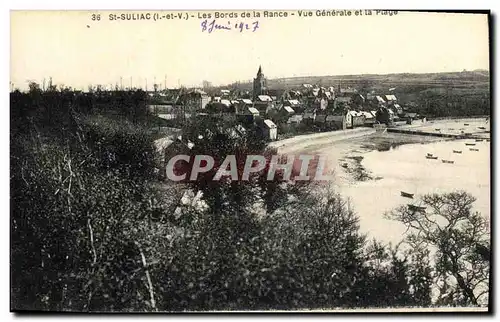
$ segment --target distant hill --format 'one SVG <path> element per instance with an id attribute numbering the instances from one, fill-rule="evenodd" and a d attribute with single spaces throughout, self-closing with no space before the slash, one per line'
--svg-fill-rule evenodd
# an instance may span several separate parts
<path id="1" fill-rule="evenodd" d="M 349 75 L 309 76 L 292 77 L 273 79 L 268 79 L 268 88 L 275 89 L 287 87 L 291 89 L 299 87 L 303 84 L 310 84 L 322 86 L 337 86 L 341 82 L 343 87 L 351 86 L 351 87 L 372 89 L 377 90 L 386 90 L 389 88 L 401 86 L 415 86 L 440 87 L 444 86 L 461 87 L 477 86 L 484 87 L 489 87 L 490 75 L 489 71 L 484 70 L 443 73 L 424 73 L 420 74 L 412 73 L 384 74 L 385 75 L 375 74 Z M 252 90 L 252 84 L 249 82 L 228 85 L 231 87 L 236 87 L 243 90 Z"/>

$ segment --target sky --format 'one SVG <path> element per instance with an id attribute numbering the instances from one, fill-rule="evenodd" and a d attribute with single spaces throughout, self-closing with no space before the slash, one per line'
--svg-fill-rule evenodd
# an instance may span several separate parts
<path id="1" fill-rule="evenodd" d="M 122 21 L 110 20 L 110 15 L 149 13 L 137 11 L 11 11 L 11 48 L 10 79 L 16 88 L 25 89 L 29 81 L 41 82 L 52 77 L 54 83 L 85 89 L 89 84 L 111 86 L 122 83 L 124 87 L 132 86 L 151 89 L 154 82 L 171 87 L 180 85 L 199 86 L 204 79 L 218 85 L 253 79 L 260 64 L 267 78 L 307 76 L 400 73 L 448 72 L 489 68 L 488 20 L 485 14 L 400 12 L 392 16 L 373 13 L 356 16 L 354 9 L 351 16 L 316 16 L 316 11 L 311 9 L 312 17 L 299 17 L 297 10 L 288 11 L 288 17 L 265 18 L 261 9 L 261 17 L 215 19 L 217 24 L 231 26 L 232 30 L 202 31 L 200 15 L 211 14 L 208 24 L 214 20 L 215 11 L 191 11 L 187 17 L 153 21 L 153 15 L 178 14 L 174 11 L 150 11 L 151 20 Z M 241 21 L 251 29 L 241 32 L 233 26 Z M 92 14 L 100 14 L 100 21 L 92 20 Z M 242 11 L 220 11 L 225 13 L 234 12 L 241 15 Z M 258 22 L 258 28 L 252 32 L 254 22 Z"/>

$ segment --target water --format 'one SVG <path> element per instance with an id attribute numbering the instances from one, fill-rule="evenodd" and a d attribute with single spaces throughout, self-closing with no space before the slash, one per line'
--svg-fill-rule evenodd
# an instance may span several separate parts
<path id="1" fill-rule="evenodd" d="M 397 243 L 402 239 L 405 228 L 402 224 L 384 218 L 383 213 L 401 205 L 411 203 L 412 200 L 401 196 L 399 192 L 403 191 L 420 195 L 428 193 L 440 193 L 461 190 L 465 190 L 477 198 L 474 208 L 488 218 L 490 217 L 490 142 L 474 142 L 474 140 L 459 140 L 433 143 L 404 145 L 384 152 L 374 151 L 363 154 L 364 158 L 361 164 L 368 170 L 372 172 L 373 177 L 379 176 L 383 179 L 352 183 L 344 182 L 339 185 L 339 192 L 352 200 L 352 204 L 360 219 L 361 232 L 368 233 L 368 238 L 375 238 L 387 242 Z M 436 161 L 425 158 L 427 152 L 439 157 Z M 441 159 L 453 160 L 455 164 L 448 164 L 442 163 Z M 466 146 L 464 142 L 473 142 L 477 146 Z M 463 154 L 455 154 L 452 150 L 461 150 Z M 470 151 L 469 148 L 476 148 L 480 151 Z"/>

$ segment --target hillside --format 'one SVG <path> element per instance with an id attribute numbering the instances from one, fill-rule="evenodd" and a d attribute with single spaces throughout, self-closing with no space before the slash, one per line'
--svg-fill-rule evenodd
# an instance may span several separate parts
<path id="1" fill-rule="evenodd" d="M 290 77 L 275 79 L 268 79 L 268 89 L 298 89 L 304 84 L 310 84 L 327 87 L 332 86 L 336 88 L 340 83 L 342 88 L 351 87 L 355 88 L 363 95 L 371 91 L 380 94 L 396 94 L 399 103 L 418 113 L 436 117 L 455 116 L 478 115 L 490 114 L 490 73 L 486 70 L 443 73 L 426 73 L 420 74 L 406 73 L 379 75 L 372 74 L 356 75 Z M 249 81 L 245 83 L 235 83 L 225 87 L 247 91 L 252 91 L 252 85 Z"/>
<path id="2" fill-rule="evenodd" d="M 446 73 L 431 73 L 419 74 L 409 73 L 387 74 L 382 75 L 374 74 L 350 75 L 309 76 L 299 77 L 292 77 L 273 79 L 268 79 L 268 86 L 271 90 L 285 87 L 292 88 L 301 86 L 303 84 L 316 84 L 320 86 L 336 86 L 341 82 L 343 87 L 349 86 L 359 88 L 368 88 L 376 90 L 386 90 L 392 87 L 403 86 L 442 87 L 451 86 L 455 88 L 460 87 L 469 87 L 471 86 L 485 88 L 489 88 L 490 73 L 486 70 L 469 71 Z M 253 87 L 251 83 L 241 83 L 230 85 L 239 87 L 241 89 L 249 90 Z"/>

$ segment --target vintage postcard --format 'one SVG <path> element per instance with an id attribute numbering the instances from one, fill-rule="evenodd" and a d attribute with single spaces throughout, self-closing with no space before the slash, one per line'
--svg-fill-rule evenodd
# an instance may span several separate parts
<path id="1" fill-rule="evenodd" d="M 300 10 L 74 11 L 11 11 L 10 112 L 10 275 L 11 311 L 94 312 L 290 312 L 407 312 L 489 311 L 490 307 L 491 126 L 489 12 L 427 12 L 384 10 Z"/>

